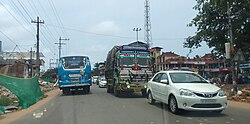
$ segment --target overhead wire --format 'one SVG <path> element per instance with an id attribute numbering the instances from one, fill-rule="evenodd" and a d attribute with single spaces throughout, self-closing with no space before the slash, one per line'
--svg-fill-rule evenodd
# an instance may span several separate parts
<path id="1" fill-rule="evenodd" d="M 33 33 L 34 32 L 29 31 L 19 20 L 15 17 L 5 5 L 0 1 L 0 3 L 9 14 L 20 24 L 23 28 L 24 29 L 28 32 L 29 32 L 30 35 L 35 36 Z"/>
<path id="2" fill-rule="evenodd" d="M 56 8 L 52 0 L 48 0 L 50 5 L 52 9 L 52 11 L 55 16 L 56 20 L 61 27 L 64 27 L 62 22 L 60 18 Z M 64 37 L 68 37 L 66 32 L 65 32 L 63 28 L 61 28 L 62 32 L 64 36 Z"/>

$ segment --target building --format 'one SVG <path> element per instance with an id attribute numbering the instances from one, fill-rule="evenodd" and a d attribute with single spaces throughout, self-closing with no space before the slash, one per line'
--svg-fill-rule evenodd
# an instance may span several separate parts
<path id="1" fill-rule="evenodd" d="M 225 59 L 215 59 L 212 54 L 206 54 L 202 57 L 192 58 L 187 58 L 179 55 L 173 52 L 164 52 L 157 58 L 159 61 L 159 70 L 176 70 L 174 69 L 188 70 L 193 71 L 198 73 L 204 77 L 216 77 L 223 78 L 225 75 L 230 73 L 231 72 L 231 68 L 227 63 Z"/>
<path id="2" fill-rule="evenodd" d="M 151 62 L 154 70 L 152 71 L 156 72 L 159 71 L 159 65 L 158 64 L 159 62 L 157 58 L 161 55 L 161 49 L 163 48 L 159 47 L 154 47 L 150 49 L 149 49 L 152 59 L 152 61 Z"/>
<path id="3" fill-rule="evenodd" d="M 17 75 L 15 76 L 19 77 L 32 77 L 35 75 L 36 65 L 36 59 L 35 61 L 36 56 L 35 52 L 0 52 L 0 68 L 5 68 L 1 71 L 6 70 L 2 73 L 11 73 L 11 76 Z M 40 54 L 40 60 L 39 64 L 40 66 L 44 66 L 45 62 L 43 58 L 44 58 L 44 56 L 41 52 Z M 7 71 L 8 70 L 10 71 Z"/>

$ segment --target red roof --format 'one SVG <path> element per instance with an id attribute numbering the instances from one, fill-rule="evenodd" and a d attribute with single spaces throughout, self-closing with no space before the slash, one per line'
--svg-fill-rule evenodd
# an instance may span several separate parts
<path id="1" fill-rule="evenodd" d="M 181 56 L 175 53 L 170 51 L 171 52 L 163 52 L 161 56 L 170 57 L 177 57 Z"/>

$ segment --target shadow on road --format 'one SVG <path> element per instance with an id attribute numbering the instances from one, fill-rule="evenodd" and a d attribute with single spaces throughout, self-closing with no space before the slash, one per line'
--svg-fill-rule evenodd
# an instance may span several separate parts
<path id="1" fill-rule="evenodd" d="M 177 116 L 186 117 L 226 117 L 229 115 L 224 114 L 223 111 L 220 113 L 213 112 L 211 111 L 190 111 L 180 110 L 180 113 L 177 114 Z M 153 106 L 155 106 L 162 109 L 164 111 L 174 115 L 173 112 L 172 114 L 168 108 L 168 105 L 163 103 L 158 102 Z"/>
<path id="2" fill-rule="evenodd" d="M 61 93 L 60 97 L 61 96 L 68 96 L 81 95 L 91 95 L 93 93 L 91 92 L 87 93 L 85 92 L 84 92 L 80 91 L 82 92 L 78 91 L 72 91 L 70 92 L 69 92 L 66 94 Z"/>
<path id="3" fill-rule="evenodd" d="M 122 99 L 131 98 L 143 98 L 147 99 L 139 93 L 122 93 L 122 95 L 121 93 L 119 97 L 116 98 L 124 98 Z M 111 96 L 112 94 L 115 98 L 116 96 L 115 95 L 111 93 Z"/>

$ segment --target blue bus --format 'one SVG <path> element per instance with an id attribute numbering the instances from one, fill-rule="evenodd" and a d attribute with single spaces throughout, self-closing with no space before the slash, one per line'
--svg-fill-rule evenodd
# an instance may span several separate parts
<path id="1" fill-rule="evenodd" d="M 60 90 L 62 90 L 63 94 L 66 94 L 71 92 L 72 91 L 82 91 L 88 93 L 90 92 L 90 86 L 92 85 L 91 74 L 91 66 L 90 62 L 89 57 L 85 56 L 64 56 L 66 57 L 62 57 L 59 59 L 58 72 L 58 76 L 59 82 L 58 82 Z"/>

